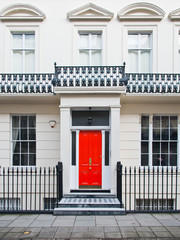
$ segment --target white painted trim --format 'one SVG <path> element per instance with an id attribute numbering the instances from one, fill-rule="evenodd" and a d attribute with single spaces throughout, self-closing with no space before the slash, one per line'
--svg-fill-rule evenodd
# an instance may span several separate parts
<path id="1" fill-rule="evenodd" d="M 175 10 L 170 12 L 168 16 L 171 21 L 176 21 L 180 20 L 180 8 L 179 8 Z"/>
<path id="2" fill-rule="evenodd" d="M 122 93 L 126 93 L 126 87 L 124 86 L 118 86 L 114 87 L 66 87 L 56 87 L 54 88 L 54 92 L 57 94 L 87 94 L 104 93 L 118 93 L 118 94 Z"/>
<path id="3" fill-rule="evenodd" d="M 178 39 L 180 36 L 180 23 L 175 22 L 174 24 L 173 31 L 173 67 L 174 73 L 179 72 L 180 64 L 180 47 L 178 41 L 179 41 Z"/>

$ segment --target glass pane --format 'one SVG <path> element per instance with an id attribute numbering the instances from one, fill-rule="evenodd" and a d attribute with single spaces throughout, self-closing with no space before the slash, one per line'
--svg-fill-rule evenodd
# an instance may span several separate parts
<path id="1" fill-rule="evenodd" d="M 147 154 L 141 154 L 141 166 L 148 166 L 149 164 L 149 155 Z"/>
<path id="2" fill-rule="evenodd" d="M 148 35 L 142 34 L 140 36 L 140 48 L 150 48 L 150 35 L 146 34 Z"/>
<path id="3" fill-rule="evenodd" d="M 79 55 L 80 59 L 80 65 L 82 66 L 85 65 L 83 66 L 88 66 L 89 64 L 89 51 L 80 51 L 80 57 Z"/>
<path id="4" fill-rule="evenodd" d="M 23 56 L 22 51 L 15 51 L 17 50 L 13 51 L 13 72 L 17 73 L 21 73 L 23 70 Z"/>
<path id="5" fill-rule="evenodd" d="M 101 51 L 99 50 L 94 50 L 92 51 L 91 60 L 91 65 L 94 66 L 100 66 L 101 64 Z"/>
<path id="6" fill-rule="evenodd" d="M 128 59 L 129 71 L 132 72 L 138 72 L 138 51 L 129 50 L 128 55 Z"/>
<path id="7" fill-rule="evenodd" d="M 144 127 L 148 128 L 149 126 L 149 116 L 142 116 L 141 119 L 141 126 Z"/>
<path id="8" fill-rule="evenodd" d="M 149 143 L 147 142 L 141 142 L 141 153 L 148 153 L 149 151 Z"/>
<path id="9" fill-rule="evenodd" d="M 160 117 L 158 116 L 154 116 L 153 119 L 153 128 L 160 128 Z"/>
<path id="10" fill-rule="evenodd" d="M 20 130 L 18 129 L 13 129 L 12 132 L 12 139 L 15 140 L 19 140 L 20 134 Z"/>
<path id="11" fill-rule="evenodd" d="M 29 153 L 36 153 L 36 142 L 29 142 Z"/>
<path id="12" fill-rule="evenodd" d="M 29 129 L 29 140 L 36 140 L 36 133 L 35 129 Z"/>
<path id="13" fill-rule="evenodd" d="M 161 145 L 161 152 L 164 153 L 168 153 L 168 142 L 162 142 Z"/>
<path id="14" fill-rule="evenodd" d="M 18 154 L 13 154 L 13 166 L 19 166 L 20 164 L 20 155 Z"/>
<path id="15" fill-rule="evenodd" d="M 177 155 L 175 154 L 171 155 L 170 156 L 170 165 L 173 166 L 177 166 Z"/>
<path id="16" fill-rule="evenodd" d="M 28 154 L 21 154 L 21 165 L 24 166 L 28 166 Z"/>
<path id="17" fill-rule="evenodd" d="M 169 117 L 165 116 L 162 116 L 161 120 L 162 124 L 162 128 L 169 128 Z"/>
<path id="18" fill-rule="evenodd" d="M 21 140 L 27 140 L 27 129 L 21 129 Z"/>
<path id="19" fill-rule="evenodd" d="M 21 34 L 14 34 L 12 35 L 13 37 L 13 41 L 12 45 L 13 49 L 22 49 L 23 47 L 23 35 Z"/>
<path id="20" fill-rule="evenodd" d="M 175 129 L 171 128 L 170 131 L 170 140 L 177 140 L 178 136 L 177 129 Z"/>
<path id="21" fill-rule="evenodd" d="M 106 131 L 105 134 L 105 166 L 109 166 L 109 132 Z"/>
<path id="22" fill-rule="evenodd" d="M 131 49 L 138 48 L 138 42 L 139 36 L 137 35 L 133 35 L 129 34 L 128 37 L 128 49 Z"/>
<path id="23" fill-rule="evenodd" d="M 169 140 L 169 129 L 162 129 L 162 140 Z"/>
<path id="24" fill-rule="evenodd" d="M 28 153 L 28 142 L 21 142 L 21 152 L 24 153 Z"/>
<path id="25" fill-rule="evenodd" d="M 142 50 L 140 53 L 140 59 L 141 57 L 140 62 L 140 71 L 142 72 L 146 72 L 146 73 L 150 72 L 150 51 Z"/>
<path id="26" fill-rule="evenodd" d="M 160 143 L 158 142 L 153 142 L 153 153 L 160 153 Z"/>
<path id="27" fill-rule="evenodd" d="M 162 154 L 161 157 L 161 166 L 169 166 L 168 159 L 168 154 Z"/>
<path id="28" fill-rule="evenodd" d="M 21 128 L 27 128 L 27 116 L 22 116 L 21 119 Z"/>
<path id="29" fill-rule="evenodd" d="M 85 48 L 83 49 L 88 49 L 89 47 L 89 35 L 87 34 L 81 34 L 80 37 L 79 48 L 81 49 Z"/>
<path id="30" fill-rule="evenodd" d="M 26 51 L 25 54 L 25 72 L 30 73 L 35 71 L 35 56 L 34 51 Z"/>
<path id="31" fill-rule="evenodd" d="M 160 140 L 160 129 L 153 129 L 153 140 Z"/>
<path id="32" fill-rule="evenodd" d="M 19 126 L 19 116 L 13 116 L 12 119 L 12 127 L 14 128 L 18 128 Z"/>
<path id="33" fill-rule="evenodd" d="M 25 48 L 28 49 L 34 49 L 35 47 L 35 35 L 33 34 L 26 34 L 25 37 Z"/>
<path id="34" fill-rule="evenodd" d="M 153 166 L 160 166 L 160 159 L 161 159 L 159 154 L 153 154 Z"/>
<path id="35" fill-rule="evenodd" d="M 29 157 L 29 166 L 35 166 L 36 164 L 36 155 L 34 154 L 30 154 Z"/>
<path id="36" fill-rule="evenodd" d="M 176 128 L 177 127 L 177 123 L 178 119 L 177 116 L 171 116 L 170 119 L 170 127 L 172 128 Z"/>
<path id="37" fill-rule="evenodd" d="M 98 49 L 96 48 L 101 49 L 102 48 L 101 39 L 101 35 L 100 34 L 96 35 L 98 34 L 95 34 L 91 35 L 91 49 Z"/>
<path id="38" fill-rule="evenodd" d="M 72 150 L 71 148 L 72 154 L 72 166 L 75 166 L 76 164 L 76 132 L 72 132 Z"/>
<path id="39" fill-rule="evenodd" d="M 29 128 L 35 128 L 36 126 L 36 120 L 35 116 L 29 116 Z"/>
<path id="40" fill-rule="evenodd" d="M 141 132 L 141 139 L 144 140 L 149 140 L 149 129 L 143 128 Z"/>
<path id="41" fill-rule="evenodd" d="M 170 153 L 177 153 L 177 142 L 170 142 Z"/>
<path id="42" fill-rule="evenodd" d="M 20 142 L 14 142 L 13 145 L 13 153 L 20 153 Z"/>

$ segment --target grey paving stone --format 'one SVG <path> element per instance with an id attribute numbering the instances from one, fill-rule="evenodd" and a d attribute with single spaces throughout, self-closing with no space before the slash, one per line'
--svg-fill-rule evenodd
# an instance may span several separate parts
<path id="1" fill-rule="evenodd" d="M 87 239 L 88 237 L 88 233 L 86 232 L 72 232 L 71 238 L 80 238 Z"/>
<path id="2" fill-rule="evenodd" d="M 154 226 L 151 226 L 150 228 L 153 232 L 156 231 L 166 231 L 166 228 L 163 226 L 156 226 L 158 227 Z"/>
<path id="3" fill-rule="evenodd" d="M 143 227 L 139 226 L 141 227 L 135 227 L 135 230 L 138 232 L 152 232 L 152 230 L 148 227 Z"/>
<path id="4" fill-rule="evenodd" d="M 13 227 L 15 228 L 11 228 L 10 232 L 16 232 L 19 233 L 17 232 L 22 233 L 26 230 L 25 226 L 24 228 L 18 227 Z"/>
<path id="5" fill-rule="evenodd" d="M 38 238 L 42 238 L 47 239 L 48 237 L 48 239 L 53 237 L 54 235 L 55 234 L 51 232 L 47 233 L 49 232 L 41 232 L 38 234 Z"/>
<path id="6" fill-rule="evenodd" d="M 3 220 L 14 220 L 18 218 L 18 217 L 22 215 L 18 214 L 0 214 L 0 221 Z"/>
<path id="7" fill-rule="evenodd" d="M 180 220 L 180 213 L 172 213 L 171 215 L 177 219 Z"/>
<path id="8" fill-rule="evenodd" d="M 6 233 L 7 232 L 0 232 L 0 238 L 2 238 Z"/>
<path id="9" fill-rule="evenodd" d="M 75 221 L 74 226 L 88 226 L 86 227 L 91 226 L 95 226 L 95 221 L 85 221 L 81 220 L 83 221 Z"/>
<path id="10" fill-rule="evenodd" d="M 33 239 L 37 237 L 39 233 L 40 232 L 31 232 L 28 234 L 23 234 L 18 238 L 29 239 Z"/>
<path id="11" fill-rule="evenodd" d="M 123 232 L 129 232 L 127 231 L 132 232 L 136 232 L 136 229 L 133 227 L 120 227 L 120 231 Z"/>
<path id="12" fill-rule="evenodd" d="M 89 232 L 93 232 L 100 231 L 98 232 L 103 231 L 104 231 L 104 228 L 100 226 L 96 226 L 92 227 L 92 226 L 88 228 Z"/>
<path id="13" fill-rule="evenodd" d="M 56 238 L 61 239 L 69 239 L 71 236 L 71 232 L 58 232 L 54 235 L 54 238 L 58 239 Z"/>
<path id="14" fill-rule="evenodd" d="M 180 226 L 180 221 L 176 219 L 159 219 L 159 222 L 164 226 Z"/>
<path id="15" fill-rule="evenodd" d="M 137 219 L 154 219 L 153 215 L 148 213 L 147 214 L 145 213 L 136 213 L 132 215 Z"/>
<path id="16" fill-rule="evenodd" d="M 73 227 L 72 232 L 88 232 L 88 226 L 74 226 L 74 229 Z"/>
<path id="17" fill-rule="evenodd" d="M 93 231 L 89 231 L 88 236 L 88 238 L 105 238 L 104 231 L 96 231 L 98 232 Z"/>
<path id="18" fill-rule="evenodd" d="M 121 233 L 123 238 L 137 238 L 140 236 L 136 233 L 138 232 L 130 232 L 126 231 L 128 232 L 123 232 Z"/>
<path id="19" fill-rule="evenodd" d="M 12 228 L 13 227 L 0 227 L 0 233 L 6 232 L 6 233 L 10 231 Z"/>
<path id="20" fill-rule="evenodd" d="M 7 227 L 11 222 L 12 221 L 4 220 L 0 220 L 0 227 Z"/>
<path id="21" fill-rule="evenodd" d="M 19 215 L 17 219 L 19 220 L 26 219 L 35 219 L 39 216 L 41 215 L 37 214 L 21 214 L 23 215 Z"/>
<path id="22" fill-rule="evenodd" d="M 43 227 L 41 230 L 41 232 L 46 232 L 44 233 L 48 232 L 46 233 L 52 232 L 53 232 L 53 233 L 57 231 L 57 227 Z"/>
<path id="23" fill-rule="evenodd" d="M 75 220 L 76 218 L 77 217 L 73 215 L 71 216 L 65 216 L 59 215 L 61 216 L 56 216 L 56 220 Z"/>
<path id="24" fill-rule="evenodd" d="M 119 227 L 115 226 L 116 227 L 110 227 L 106 226 L 105 228 L 104 226 L 104 231 L 107 232 L 120 232 L 120 231 Z"/>
<path id="25" fill-rule="evenodd" d="M 174 236 L 172 235 L 167 231 L 158 231 L 153 233 L 157 236 L 155 237 L 166 238 L 171 238 Z"/>
<path id="26" fill-rule="evenodd" d="M 156 235 L 151 231 L 139 231 L 138 234 L 141 238 L 145 238 L 150 237 L 151 238 L 152 237 L 156 237 Z"/>
<path id="27" fill-rule="evenodd" d="M 68 227 L 72 227 L 74 225 L 74 221 L 76 220 L 72 219 L 63 219 L 65 220 L 61 219 L 57 219 L 53 222 L 52 226 L 57 226 L 57 227 L 61 226 Z"/>
<path id="28" fill-rule="evenodd" d="M 42 220 L 46 220 L 49 221 L 50 220 L 51 221 L 56 219 L 56 216 L 55 216 L 48 214 L 43 214 L 41 215 L 40 215 L 36 217 L 36 221 Z"/>
<path id="29" fill-rule="evenodd" d="M 15 239 L 20 237 L 21 233 L 13 233 L 10 232 L 6 233 L 3 237 L 3 238 L 10 239 Z"/>
<path id="30" fill-rule="evenodd" d="M 77 216 L 76 219 L 76 221 L 80 220 L 84 220 L 87 221 L 85 220 L 91 221 L 95 220 L 96 217 L 94 216 Z"/>
<path id="31" fill-rule="evenodd" d="M 155 218 L 149 219 L 141 218 L 143 219 L 138 219 L 139 224 L 142 226 L 162 226 L 162 224 L 157 220 Z"/>
<path id="32" fill-rule="evenodd" d="M 96 218 L 96 225 L 99 226 L 117 226 L 117 220 L 116 222 L 115 218 L 108 218 L 104 217 L 104 219 L 100 218 Z"/>
<path id="33" fill-rule="evenodd" d="M 30 224 L 30 227 L 50 227 L 52 225 L 53 221 L 51 220 L 52 221 L 48 220 L 50 221 L 46 220 L 38 220 L 40 221 L 35 221 Z"/>
<path id="34" fill-rule="evenodd" d="M 15 220 L 9 224 L 9 227 L 21 227 L 19 226 L 24 227 L 29 227 L 30 225 L 33 221 L 33 220 L 26 219 L 22 220 L 24 219 L 19 220 L 17 219 Z"/>
<path id="35" fill-rule="evenodd" d="M 122 234 L 121 236 L 120 232 L 105 232 L 105 237 L 108 238 L 112 239 L 117 238 L 122 238 Z"/>
<path id="36" fill-rule="evenodd" d="M 155 213 L 151 215 L 157 219 L 175 219 L 175 217 L 173 215 L 164 213 Z"/>
<path id="37" fill-rule="evenodd" d="M 124 220 L 122 221 L 131 220 L 136 220 L 136 219 L 133 214 L 128 214 L 126 215 L 119 215 L 115 216 L 115 219 L 119 221 Z"/>
<path id="38" fill-rule="evenodd" d="M 56 234 L 57 233 L 61 233 L 66 232 L 71 233 L 73 231 L 73 227 L 58 227 Z"/>
<path id="39" fill-rule="evenodd" d="M 118 225 L 118 226 L 122 227 L 120 226 L 140 226 L 140 224 L 136 221 L 132 220 L 134 221 L 130 220 L 122 221 L 124 220 L 120 221 L 117 221 Z"/>
<path id="40" fill-rule="evenodd" d="M 177 238 L 178 236 L 180 239 L 180 227 L 166 227 L 169 232 L 175 237 Z"/>
<path id="41" fill-rule="evenodd" d="M 26 228 L 26 231 L 35 232 L 40 232 L 42 229 L 42 227 L 29 227 L 31 228 Z"/>

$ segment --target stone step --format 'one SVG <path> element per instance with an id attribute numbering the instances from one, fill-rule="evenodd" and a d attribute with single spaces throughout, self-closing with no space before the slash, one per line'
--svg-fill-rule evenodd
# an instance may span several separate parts
<path id="1" fill-rule="evenodd" d="M 112 194 L 108 193 L 110 194 L 98 193 L 72 193 L 68 194 L 64 194 L 64 197 L 67 198 L 116 198 L 116 195 Z"/>
<path id="2" fill-rule="evenodd" d="M 125 213 L 125 209 L 123 208 L 55 208 L 53 214 L 56 215 L 124 215 Z"/>

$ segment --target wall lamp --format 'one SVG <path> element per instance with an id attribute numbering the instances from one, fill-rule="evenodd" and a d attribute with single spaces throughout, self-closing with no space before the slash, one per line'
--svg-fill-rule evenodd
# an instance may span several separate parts
<path id="1" fill-rule="evenodd" d="M 54 128 L 56 124 L 56 121 L 55 120 L 51 120 L 50 119 L 49 124 L 51 127 L 52 128 Z"/>
<path id="2" fill-rule="evenodd" d="M 92 117 L 88 117 L 88 121 L 89 125 L 92 125 Z"/>

